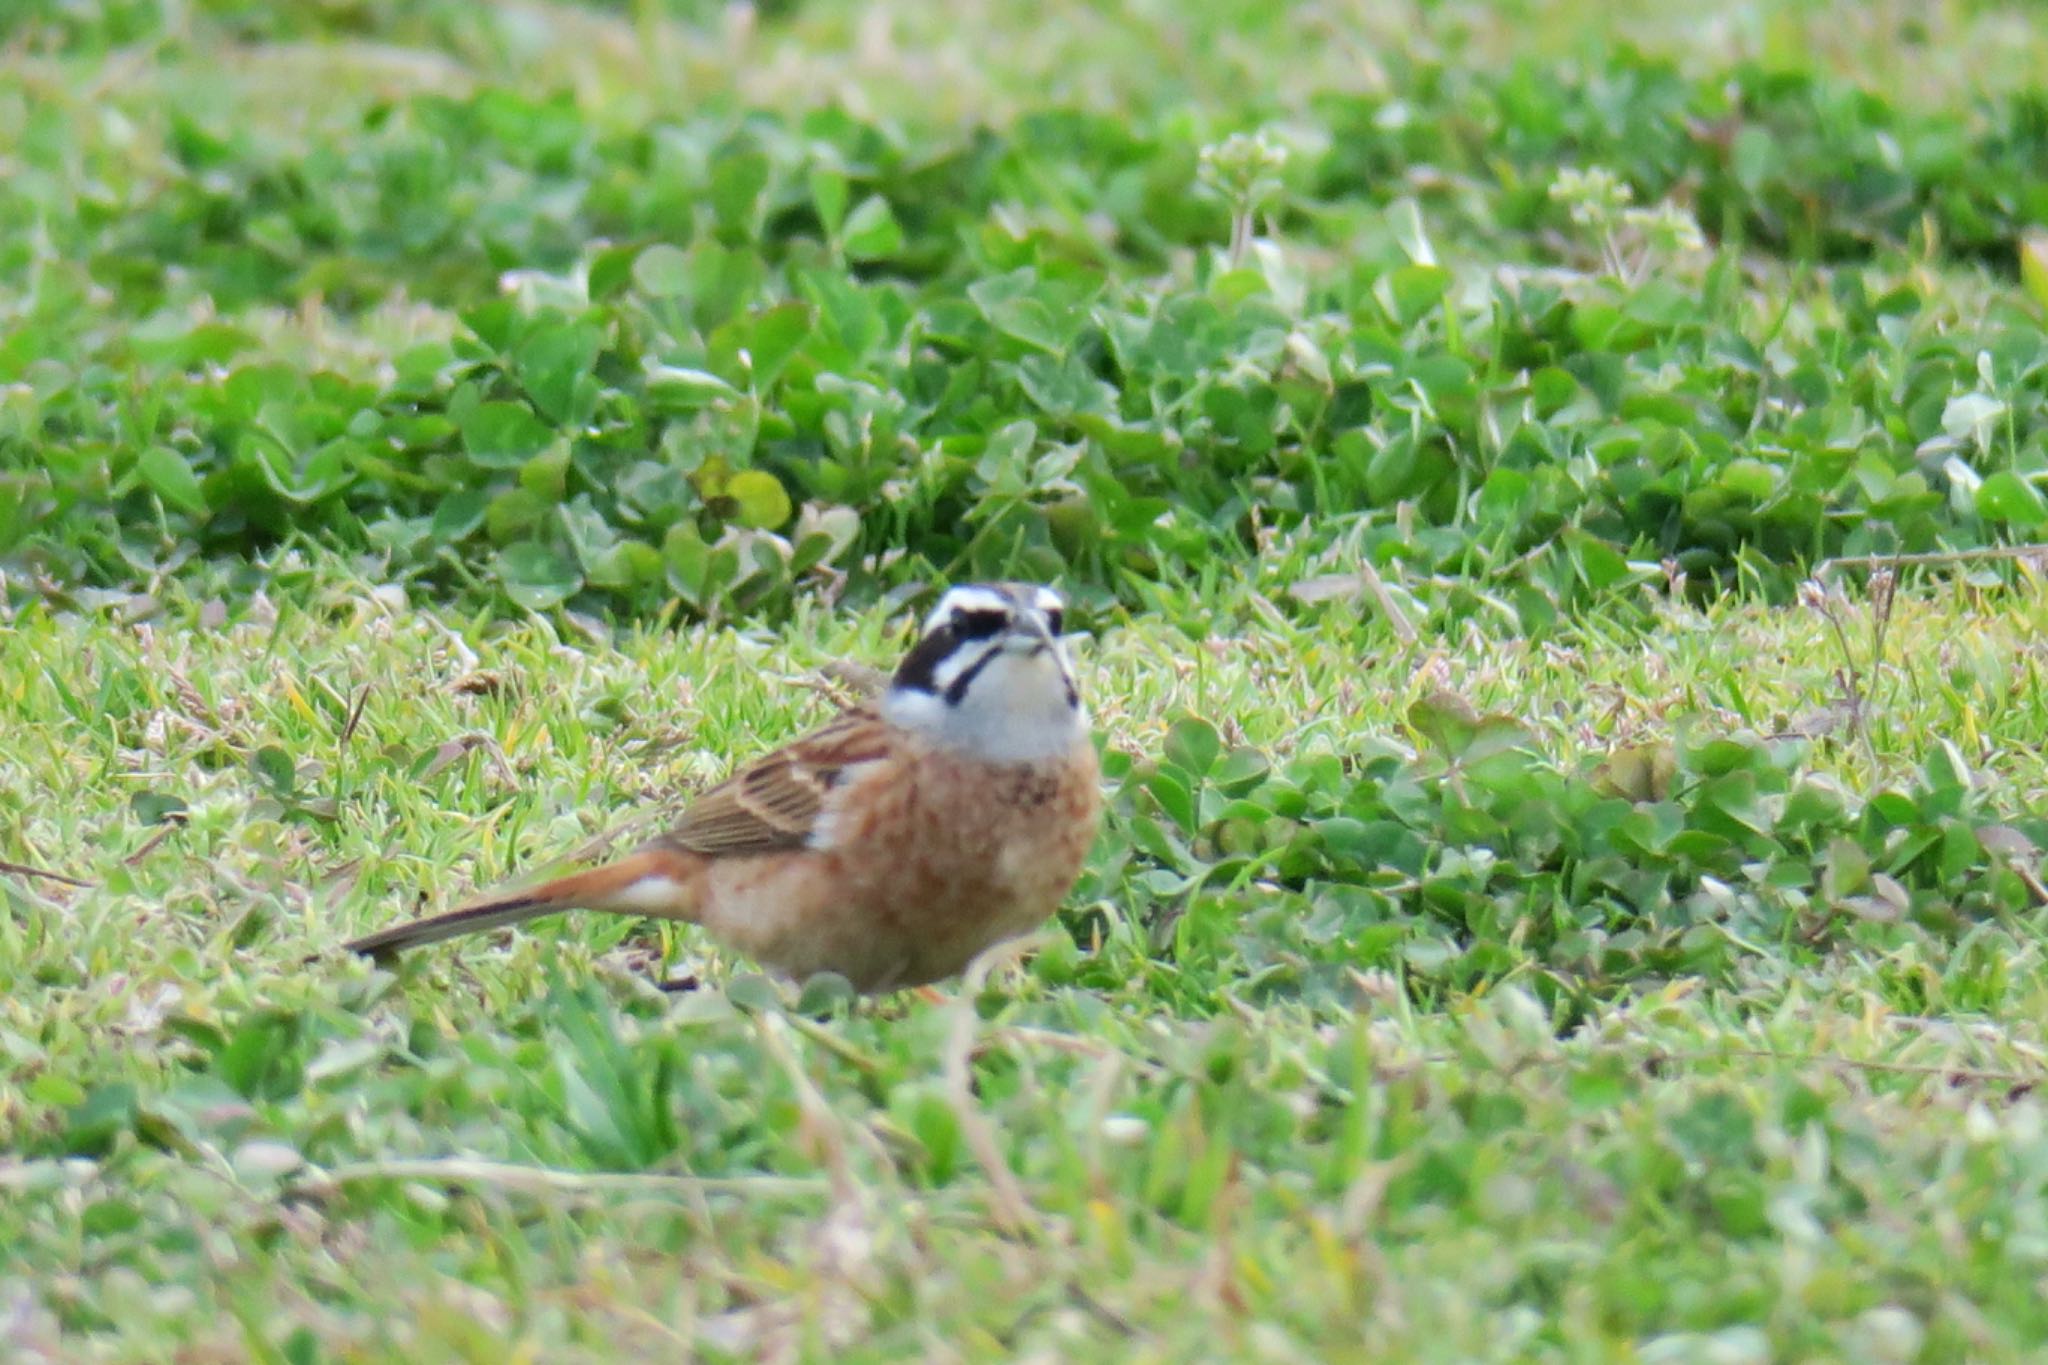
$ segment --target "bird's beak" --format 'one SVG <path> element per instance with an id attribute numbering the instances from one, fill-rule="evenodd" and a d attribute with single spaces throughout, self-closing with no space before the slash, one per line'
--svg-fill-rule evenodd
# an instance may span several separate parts
<path id="1" fill-rule="evenodd" d="M 1037 655 L 1053 648 L 1054 640 L 1041 621 L 1033 619 L 1018 624 L 1005 638 L 1004 647 L 1006 651 L 1028 657 Z"/>

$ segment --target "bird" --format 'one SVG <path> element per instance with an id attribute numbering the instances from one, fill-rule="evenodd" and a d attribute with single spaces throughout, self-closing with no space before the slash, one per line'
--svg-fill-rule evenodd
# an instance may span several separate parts
<path id="1" fill-rule="evenodd" d="M 402 950 L 576 908 L 689 922 L 776 974 L 797 982 L 830 971 L 867 996 L 933 984 L 960 973 L 983 949 L 1039 930 L 1073 887 L 1095 837 L 1101 814 L 1100 774 L 1087 713 L 1063 639 L 1066 606 L 1058 591 L 1036 583 L 956 584 L 943 593 L 879 696 L 743 766 L 688 805 L 672 827 L 619 860 L 358 937 L 344 947 L 380 959 Z"/>

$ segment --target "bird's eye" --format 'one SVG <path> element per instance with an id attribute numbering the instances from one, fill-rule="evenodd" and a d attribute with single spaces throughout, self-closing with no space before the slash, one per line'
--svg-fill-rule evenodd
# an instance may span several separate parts
<path id="1" fill-rule="evenodd" d="M 951 623 L 954 633 L 961 638 L 971 640 L 988 639 L 1003 629 L 1008 623 L 1008 614 L 999 610 L 982 609 L 963 611 L 955 615 Z"/>
<path id="2" fill-rule="evenodd" d="M 1063 633 L 1064 617 L 1063 608 L 1054 607 L 1045 610 L 1044 617 L 1049 633 L 1056 637 Z"/>

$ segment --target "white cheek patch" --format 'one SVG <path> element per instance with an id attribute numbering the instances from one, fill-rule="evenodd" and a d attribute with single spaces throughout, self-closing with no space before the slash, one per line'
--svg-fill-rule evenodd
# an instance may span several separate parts
<path id="1" fill-rule="evenodd" d="M 1001 645 L 974 651 L 958 650 L 941 661 L 932 672 L 933 691 L 943 697 L 957 680 L 968 671 L 979 668 L 988 657 L 1001 651 Z"/>

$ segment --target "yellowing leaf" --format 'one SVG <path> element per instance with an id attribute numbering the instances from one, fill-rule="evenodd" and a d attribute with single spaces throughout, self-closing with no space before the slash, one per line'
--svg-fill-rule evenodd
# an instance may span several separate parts
<path id="1" fill-rule="evenodd" d="M 2023 233 L 2019 246 L 2019 261 L 2021 280 L 2028 294 L 2043 308 L 2048 308 L 2048 230 L 2033 228 Z"/>
<path id="2" fill-rule="evenodd" d="M 724 490 L 725 495 L 739 504 L 738 521 L 751 529 L 772 530 L 786 523 L 792 514 L 792 503 L 786 491 L 773 475 L 759 470 L 743 470 L 733 475 Z"/>

